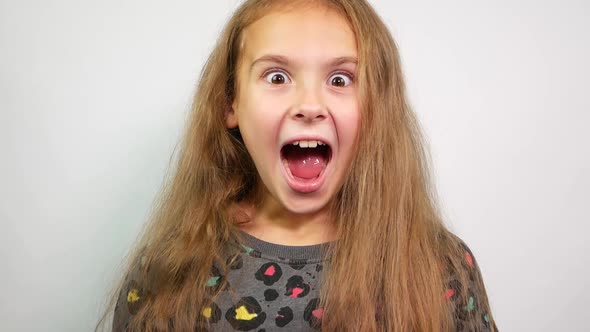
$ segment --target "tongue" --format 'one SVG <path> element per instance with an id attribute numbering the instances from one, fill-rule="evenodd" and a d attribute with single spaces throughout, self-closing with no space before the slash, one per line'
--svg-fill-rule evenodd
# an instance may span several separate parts
<path id="1" fill-rule="evenodd" d="M 292 174 L 297 177 L 307 179 L 311 179 L 318 176 L 324 167 L 325 163 L 324 154 L 318 149 L 313 149 L 296 149 L 287 156 L 289 168 Z"/>

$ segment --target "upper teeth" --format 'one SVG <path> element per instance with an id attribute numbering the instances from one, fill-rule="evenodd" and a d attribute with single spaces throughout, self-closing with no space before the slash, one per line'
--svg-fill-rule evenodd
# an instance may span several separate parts
<path id="1" fill-rule="evenodd" d="M 296 141 L 291 144 L 295 145 L 299 145 L 300 148 L 315 148 L 319 145 L 321 146 L 326 144 L 322 142 L 315 140 L 302 140 L 300 141 Z"/>

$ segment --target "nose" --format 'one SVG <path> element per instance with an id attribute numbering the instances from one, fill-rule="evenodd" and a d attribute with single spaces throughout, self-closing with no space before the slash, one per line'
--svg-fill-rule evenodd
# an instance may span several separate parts
<path id="1" fill-rule="evenodd" d="M 326 106 L 321 97 L 321 93 L 315 89 L 310 87 L 300 92 L 292 109 L 291 116 L 294 120 L 309 122 L 321 121 L 327 117 L 327 111 Z"/>

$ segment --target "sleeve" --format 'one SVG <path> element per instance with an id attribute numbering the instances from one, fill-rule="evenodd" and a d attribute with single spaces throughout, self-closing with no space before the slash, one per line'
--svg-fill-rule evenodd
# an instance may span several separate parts
<path id="1" fill-rule="evenodd" d="M 497 327 L 493 319 L 486 291 L 480 269 L 470 249 L 463 243 L 461 243 L 463 258 L 463 262 L 462 267 L 467 269 L 467 281 L 461 282 L 461 280 L 456 274 L 451 276 L 447 284 L 448 287 L 445 293 L 446 298 L 450 301 L 456 330 L 464 332 L 471 331 L 487 331 L 491 332 L 498 331 Z M 461 287 L 464 282 L 466 287 Z"/>
<path id="2" fill-rule="evenodd" d="M 143 265 L 144 261 L 142 257 L 140 264 L 135 264 L 133 269 L 128 273 L 120 290 L 114 311 L 112 326 L 112 332 L 123 332 L 128 331 L 128 327 L 132 316 L 138 312 L 144 301 L 144 295 L 145 291 L 139 286 L 138 281 L 140 269 Z"/>

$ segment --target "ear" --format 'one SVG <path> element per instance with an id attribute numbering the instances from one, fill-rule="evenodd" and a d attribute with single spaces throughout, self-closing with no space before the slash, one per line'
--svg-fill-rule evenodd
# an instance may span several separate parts
<path id="1" fill-rule="evenodd" d="M 238 125 L 238 118 L 237 114 L 234 110 L 235 108 L 234 104 L 226 103 L 224 113 L 225 124 L 227 128 L 236 128 Z"/>

